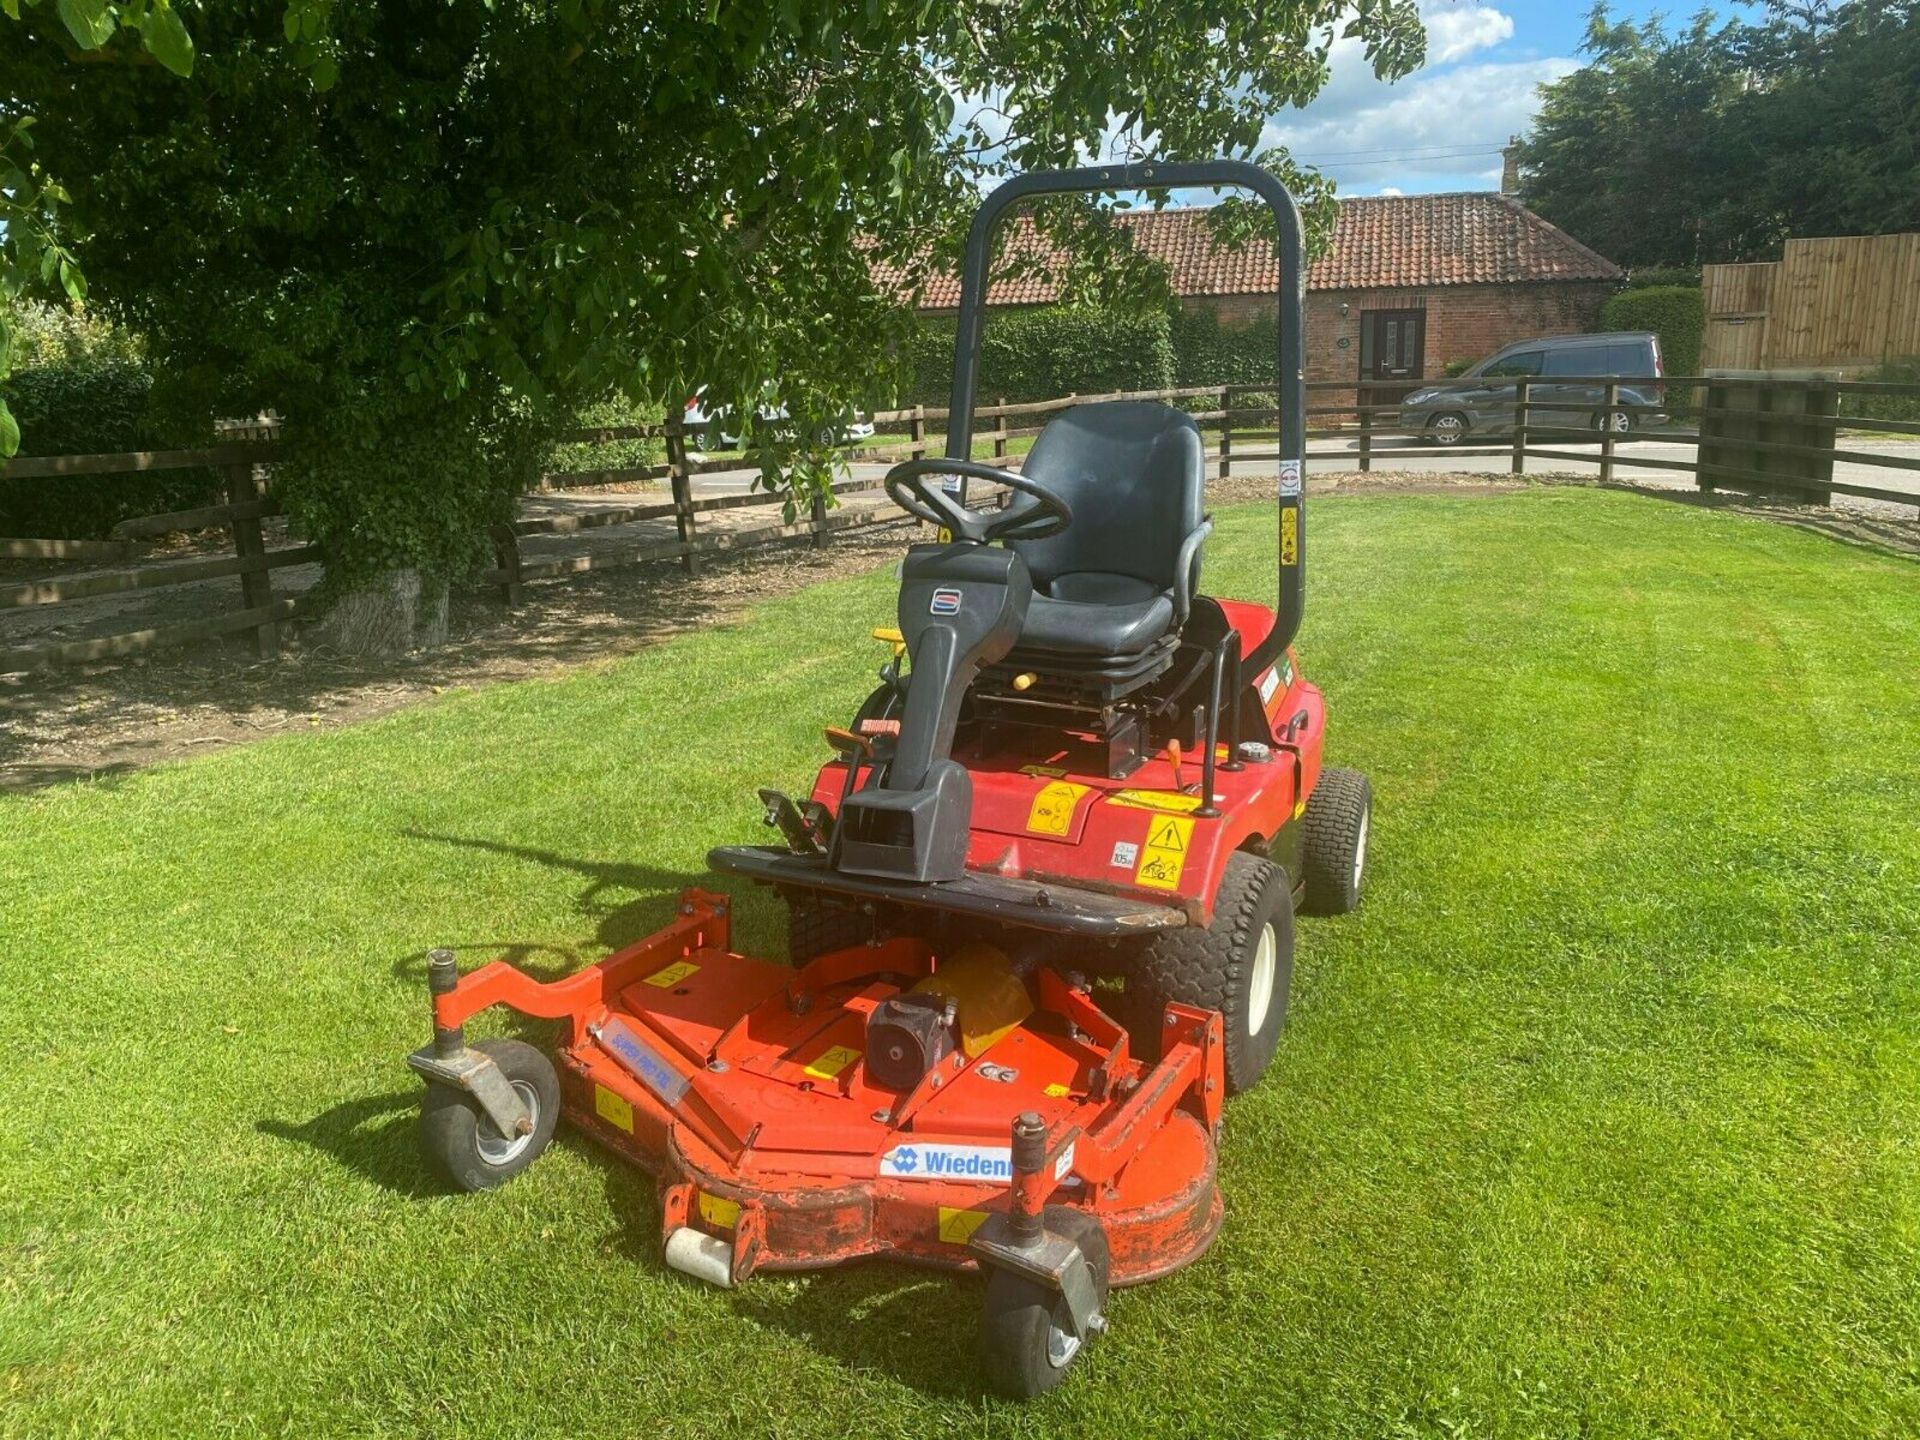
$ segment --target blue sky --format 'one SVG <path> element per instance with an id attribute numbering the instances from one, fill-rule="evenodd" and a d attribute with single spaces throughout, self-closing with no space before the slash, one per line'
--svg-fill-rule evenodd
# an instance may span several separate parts
<path id="1" fill-rule="evenodd" d="M 1510 136 L 1524 132 L 1538 107 L 1536 87 L 1578 68 L 1588 0 L 1427 0 L 1422 9 L 1428 25 L 1428 62 L 1423 69 L 1389 87 L 1375 80 L 1355 42 L 1337 41 L 1331 59 L 1332 81 L 1310 106 L 1274 117 L 1267 127 L 1267 142 L 1288 144 L 1296 157 L 1332 175 L 1343 195 L 1497 189 L 1501 163 L 1499 151 Z M 1692 0 L 1661 4 L 1646 0 L 1620 0 L 1609 7 L 1615 18 L 1642 18 L 1658 12 L 1681 24 L 1700 7 Z M 1758 17 L 1760 5 L 1719 3 L 1710 7 L 1727 16 Z"/>

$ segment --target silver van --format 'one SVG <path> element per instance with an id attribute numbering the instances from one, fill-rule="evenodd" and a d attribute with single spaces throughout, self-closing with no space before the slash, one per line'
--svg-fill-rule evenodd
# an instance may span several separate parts
<path id="1" fill-rule="evenodd" d="M 1663 387 L 1655 382 L 1664 374 L 1658 339 L 1652 332 L 1615 332 L 1540 338 L 1512 343 L 1475 364 L 1455 379 L 1421 387 L 1405 397 L 1400 413 L 1400 427 L 1429 443 L 1454 446 L 1473 436 L 1512 433 L 1517 377 L 1528 376 L 1528 426 L 1602 429 L 1608 423 L 1617 435 L 1665 422 Z M 1633 382 L 1619 386 L 1618 398 L 1623 408 L 1603 416 L 1598 409 L 1573 408 L 1604 405 L 1605 387 L 1596 377 L 1611 377 Z M 1568 383 L 1554 383 L 1554 376 L 1585 377 Z"/>

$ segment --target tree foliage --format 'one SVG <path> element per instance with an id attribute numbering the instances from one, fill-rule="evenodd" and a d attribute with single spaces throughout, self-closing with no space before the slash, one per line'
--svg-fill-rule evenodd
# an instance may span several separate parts
<path id="1" fill-rule="evenodd" d="M 1585 67 L 1542 89 L 1543 107 L 1522 151 L 1524 197 L 1541 214 L 1622 265 L 1696 267 L 1701 263 L 1774 258 L 1788 236 L 1881 233 L 1920 228 L 1920 0 L 1771 0 L 1760 22 L 1717 21 L 1705 9 L 1672 34 L 1659 19 L 1614 23 L 1604 2 L 1589 17 Z"/>
<path id="2" fill-rule="evenodd" d="M 1380 75 L 1405 74 L 1424 53 L 1415 0 L 1277 0 L 1255 7 L 1219 0 L 874 0 L 858 5 L 752 0 L 273 0 L 0 1 L 14 21 L 0 46 L 0 151 L 10 167 L 0 265 L 5 294 L 60 281 L 148 337 L 162 399 L 183 433 L 212 414 L 278 409 L 298 442 L 283 479 L 288 504 L 342 574 L 406 563 L 449 574 L 473 560 L 485 523 L 504 517 L 560 416 L 612 394 L 670 404 L 702 383 L 745 415 L 769 385 L 798 417 L 829 417 L 884 387 L 909 318 L 868 277 L 876 258 L 911 277 L 952 262 L 980 184 L 995 173 L 1065 164 L 1123 143 L 1162 160 L 1255 151 L 1265 117 L 1320 90 L 1335 36 L 1357 36 Z M 1058 205 L 1043 220 L 1087 237 L 1093 290 L 1133 274 L 1086 206 Z M 819 460 L 799 466 L 803 482 L 825 477 Z M 770 445 L 769 474 L 792 459 Z"/>

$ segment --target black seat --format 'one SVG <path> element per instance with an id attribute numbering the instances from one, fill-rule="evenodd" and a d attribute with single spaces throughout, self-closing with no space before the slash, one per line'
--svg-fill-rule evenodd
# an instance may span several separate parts
<path id="1" fill-rule="evenodd" d="M 1073 510 L 1073 524 L 1050 538 L 1009 542 L 1031 571 L 1035 592 L 1010 661 L 1040 668 L 1113 670 L 1113 664 L 1146 655 L 1185 623 L 1200 570 L 1201 544 L 1209 528 L 1204 521 L 1205 454 L 1198 427 L 1188 414 L 1156 402 L 1114 401 L 1074 406 L 1051 421 L 1037 440 L 1022 470 L 1061 496 Z M 1015 509 L 1034 504 L 1016 498 Z"/>

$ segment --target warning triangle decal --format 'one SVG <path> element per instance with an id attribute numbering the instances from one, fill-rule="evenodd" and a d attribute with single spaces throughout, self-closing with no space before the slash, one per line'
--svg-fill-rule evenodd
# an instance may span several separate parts
<path id="1" fill-rule="evenodd" d="M 1147 842 L 1151 848 L 1183 852 L 1185 847 L 1180 828 L 1175 822 L 1169 821 Z"/>

